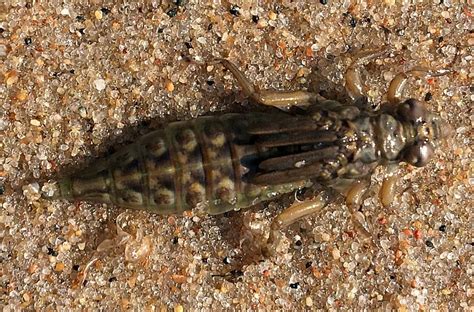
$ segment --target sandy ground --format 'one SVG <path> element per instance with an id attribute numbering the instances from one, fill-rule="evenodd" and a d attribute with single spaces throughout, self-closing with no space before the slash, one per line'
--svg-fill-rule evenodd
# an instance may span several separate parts
<path id="1" fill-rule="evenodd" d="M 379 309 L 460 311 L 472 309 L 473 283 L 472 197 L 473 179 L 472 150 L 473 6 L 445 0 L 413 5 L 386 0 L 368 4 L 351 1 L 235 1 L 176 1 L 105 2 L 97 1 L 8 1 L 0 5 L 0 264 L 0 307 L 4 310 L 167 310 L 368 310 Z M 291 90 L 313 88 L 327 94 L 343 83 L 343 73 L 358 51 L 388 46 L 393 52 L 365 66 L 370 96 L 376 105 L 383 102 L 389 82 L 398 73 L 418 65 L 433 68 L 449 67 L 454 72 L 441 77 L 410 80 L 409 95 L 426 101 L 426 106 L 452 124 L 455 134 L 447 146 L 437 150 L 435 160 L 422 169 L 402 165 L 398 193 L 392 206 L 383 210 L 377 196 L 384 171 L 378 169 L 361 211 L 378 246 L 365 246 L 350 220 L 346 206 L 338 203 L 288 229 L 276 256 L 255 262 L 255 242 L 268 228 L 269 223 L 288 203 L 292 195 L 248 210 L 215 217 L 198 217 L 189 212 L 183 216 L 165 217 L 108 206 L 40 200 L 39 192 L 48 178 L 80 164 L 158 124 L 215 112 L 252 108 L 229 73 L 220 66 L 202 66 L 193 64 L 223 56 L 235 62 L 259 87 Z"/>

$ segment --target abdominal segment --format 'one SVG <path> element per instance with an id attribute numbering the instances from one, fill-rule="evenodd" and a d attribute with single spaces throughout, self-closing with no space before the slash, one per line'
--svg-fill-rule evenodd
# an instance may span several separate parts
<path id="1" fill-rule="evenodd" d="M 295 183 L 269 186 L 247 183 L 246 176 L 256 169 L 258 162 L 268 151 L 258 149 L 252 141 L 252 137 L 246 133 L 246 128 L 258 118 L 251 119 L 247 115 L 230 114 L 217 117 L 203 117 L 189 121 L 174 122 L 163 129 L 152 132 L 142 137 L 134 143 L 111 155 L 94 163 L 87 169 L 59 182 L 61 197 L 74 199 L 116 204 L 121 207 L 146 210 L 161 214 L 181 213 L 201 204 L 208 213 L 216 214 L 249 206 L 298 187 L 301 183 Z"/>

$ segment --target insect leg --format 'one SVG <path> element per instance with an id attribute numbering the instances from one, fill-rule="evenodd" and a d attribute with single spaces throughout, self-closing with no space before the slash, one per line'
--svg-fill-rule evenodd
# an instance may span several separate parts
<path id="1" fill-rule="evenodd" d="M 451 62 L 447 64 L 445 68 L 437 69 L 432 69 L 421 67 L 416 67 L 406 72 L 402 72 L 396 75 L 392 80 L 390 84 L 389 88 L 387 92 L 387 99 L 390 104 L 397 104 L 401 102 L 401 98 L 405 89 L 407 81 L 410 77 L 417 78 L 437 77 L 445 75 L 450 73 L 454 70 L 450 69 L 445 69 L 450 68 L 455 64 L 458 59 L 460 49 L 456 48 L 456 52 Z"/>
<path id="2" fill-rule="evenodd" d="M 389 51 L 384 47 L 384 48 L 373 50 L 365 50 L 356 55 L 356 58 L 351 64 L 346 71 L 345 76 L 345 87 L 350 97 L 356 102 L 366 102 L 367 96 L 367 88 L 363 82 L 360 76 L 360 67 L 364 65 L 370 61 L 381 56 Z"/>
<path id="3" fill-rule="evenodd" d="M 382 183 L 379 194 L 379 198 L 384 208 L 385 208 L 389 207 L 391 203 L 392 203 L 396 193 L 397 188 L 398 176 L 396 174 L 385 177 Z"/>
<path id="4" fill-rule="evenodd" d="M 296 202 L 277 216 L 272 222 L 270 228 L 270 234 L 266 244 L 263 249 L 263 253 L 265 257 L 272 256 L 275 252 L 277 243 L 281 234 L 281 230 L 282 230 L 295 222 L 319 211 L 326 206 L 329 200 L 329 195 L 327 191 L 322 191 L 314 198 L 300 202 Z"/>
<path id="5" fill-rule="evenodd" d="M 401 102 L 403 93 L 405 89 L 407 81 L 411 77 L 416 78 L 420 78 L 437 77 L 445 75 L 451 72 L 451 70 L 443 69 L 436 70 L 432 70 L 425 68 L 420 67 L 416 67 L 406 72 L 402 72 L 396 75 L 392 80 L 390 84 L 389 88 L 387 92 L 387 99 L 390 104 L 397 104 Z"/>
<path id="6" fill-rule="evenodd" d="M 239 70 L 235 64 L 226 59 L 218 59 L 215 61 L 221 64 L 232 73 L 245 94 L 253 100 L 260 104 L 264 105 L 273 106 L 279 108 L 287 108 L 291 106 L 305 106 L 325 99 L 317 94 L 302 90 L 290 91 L 266 90 L 261 90 L 256 86 L 253 85 L 243 73 L 243 72 Z"/>
<path id="7" fill-rule="evenodd" d="M 371 233 L 368 231 L 364 225 L 365 222 L 364 217 L 358 210 L 362 203 L 364 196 L 370 185 L 369 181 L 358 181 L 349 186 L 346 196 L 346 204 L 348 207 L 351 214 L 351 218 L 355 228 L 361 234 L 367 239 L 371 239 L 372 237 Z M 373 243 L 373 239 L 371 242 Z"/>

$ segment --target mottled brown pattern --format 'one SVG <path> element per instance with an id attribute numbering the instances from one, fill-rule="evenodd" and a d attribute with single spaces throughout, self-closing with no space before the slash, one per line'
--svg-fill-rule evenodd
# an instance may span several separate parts
<path id="1" fill-rule="evenodd" d="M 2 240 L 0 259 L 2 269 L 0 303 L 4 311 L 29 310 L 130 310 L 140 306 L 143 310 L 250 311 L 371 311 L 388 310 L 413 311 L 463 311 L 472 308 L 472 175 L 472 86 L 473 8 L 469 1 L 344 1 L 340 0 L 248 1 L 216 2 L 196 1 L 47 1 L 13 0 L 0 3 L 0 103 L 0 189 L 0 212 Z M 448 146 L 440 148 L 433 163 L 422 169 L 402 168 L 399 195 L 387 210 L 374 198 L 365 202 L 361 213 L 379 245 L 366 248 L 354 231 L 345 207 L 335 204 L 285 233 L 284 245 L 276 257 L 242 267 L 243 274 L 233 283 L 221 278 L 255 253 L 249 253 L 249 246 L 255 247 L 255 239 L 247 245 L 238 243 L 256 228 L 265 228 L 287 202 L 274 200 L 265 210 L 243 211 L 229 218 L 168 218 L 81 202 L 78 206 L 67 200 L 46 201 L 38 198 L 45 178 L 60 171 L 61 166 L 84 160 L 109 138 L 115 140 L 123 127 L 165 116 L 193 117 L 210 111 L 238 109 L 243 97 L 231 76 L 218 65 L 208 69 L 187 60 L 208 61 L 215 57 L 228 57 L 258 86 L 285 90 L 318 89 L 323 96 L 335 94 L 317 79 L 321 77 L 342 88 L 344 72 L 359 50 L 386 45 L 394 52 L 366 67 L 370 97 L 378 105 L 387 89 L 387 79 L 416 65 L 438 68 L 450 63 L 457 47 L 459 59 L 452 67 L 453 74 L 429 80 L 410 80 L 408 95 L 428 100 L 427 107 L 440 113 L 456 130 Z M 95 255 L 96 246 L 106 238 L 115 238 L 114 221 L 133 236 L 126 246 L 135 247 L 148 240 L 154 248 L 143 262 L 125 262 L 124 246 L 107 250 L 94 265 L 86 266 Z M 378 170 L 371 181 L 382 181 L 384 172 Z M 378 193 L 379 183 L 372 183 L 369 194 Z M 105 80 L 105 88 L 99 91 L 94 81 Z M 150 236 L 134 238 L 137 230 Z M 174 274 L 184 274 L 178 284 Z M 166 83 L 173 82 L 173 91 Z M 231 264 L 222 260 L 228 256 Z"/>
<path id="2" fill-rule="evenodd" d="M 209 150 L 210 164 L 211 162 L 210 170 L 212 171 L 213 187 L 212 192 L 213 200 L 217 205 L 228 206 L 226 205 L 236 203 L 236 194 L 234 188 L 234 173 L 229 142 L 227 142 L 225 134 L 226 129 L 219 119 L 219 122 L 211 123 L 207 124 L 204 128 L 203 135 L 203 141 Z"/>
<path id="3" fill-rule="evenodd" d="M 258 123 L 262 118 L 268 118 L 273 115 L 255 115 L 249 120 L 248 116 L 236 114 L 230 114 L 218 117 L 206 117 L 186 122 L 174 122 L 164 129 L 152 132 L 142 137 L 135 143 L 124 148 L 111 156 L 92 165 L 86 173 L 79 173 L 71 178 L 72 192 L 71 196 L 77 199 L 84 199 L 117 204 L 123 207 L 147 210 L 162 214 L 177 213 L 193 208 L 203 202 L 210 214 L 217 214 L 234 209 L 248 206 L 259 201 L 267 199 L 294 188 L 293 184 L 269 187 L 264 185 L 256 185 L 248 183 L 248 175 L 253 175 L 259 158 L 268 153 L 266 148 L 260 148 L 253 144 L 253 136 L 246 133 L 250 125 Z M 67 192 L 68 185 L 61 186 Z"/>
<path id="4" fill-rule="evenodd" d="M 145 199 L 143 193 L 144 189 L 143 184 L 142 166 L 139 151 L 134 148 L 127 148 L 111 156 L 108 161 L 112 177 L 112 186 L 114 189 L 114 197 L 112 197 L 112 201 L 116 204 L 134 208 L 139 208 L 145 204 Z"/>
<path id="5" fill-rule="evenodd" d="M 149 197 L 149 210 L 161 213 L 169 213 L 175 211 L 176 197 L 174 180 L 176 173 L 176 169 L 172 161 L 170 153 L 170 145 L 168 140 L 164 131 L 160 130 L 151 133 L 142 138 L 140 143 L 143 147 L 143 159 L 145 163 L 145 168 L 147 175 L 150 196 Z"/>
<path id="6" fill-rule="evenodd" d="M 176 158 L 178 165 L 181 169 L 181 175 L 180 179 L 182 187 L 182 201 L 183 209 L 192 209 L 199 203 L 205 201 L 205 192 L 202 191 L 206 182 L 205 174 L 203 166 L 203 158 L 196 133 L 192 123 L 188 123 L 177 123 L 170 126 L 170 132 L 173 133 L 173 142 L 176 153 Z"/>

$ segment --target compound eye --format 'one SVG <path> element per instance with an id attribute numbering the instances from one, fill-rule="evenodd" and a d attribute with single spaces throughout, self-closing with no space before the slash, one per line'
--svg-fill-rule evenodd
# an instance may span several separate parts
<path id="1" fill-rule="evenodd" d="M 420 123 L 426 121 L 426 111 L 423 105 L 420 101 L 413 99 L 409 99 L 404 102 L 400 104 L 397 110 L 398 115 L 406 121 L 413 123 Z"/>
<path id="2" fill-rule="evenodd" d="M 432 145 L 426 140 L 416 141 L 409 147 L 407 149 L 404 155 L 404 160 L 414 166 L 419 167 L 425 166 L 430 160 L 434 154 L 434 150 Z"/>

